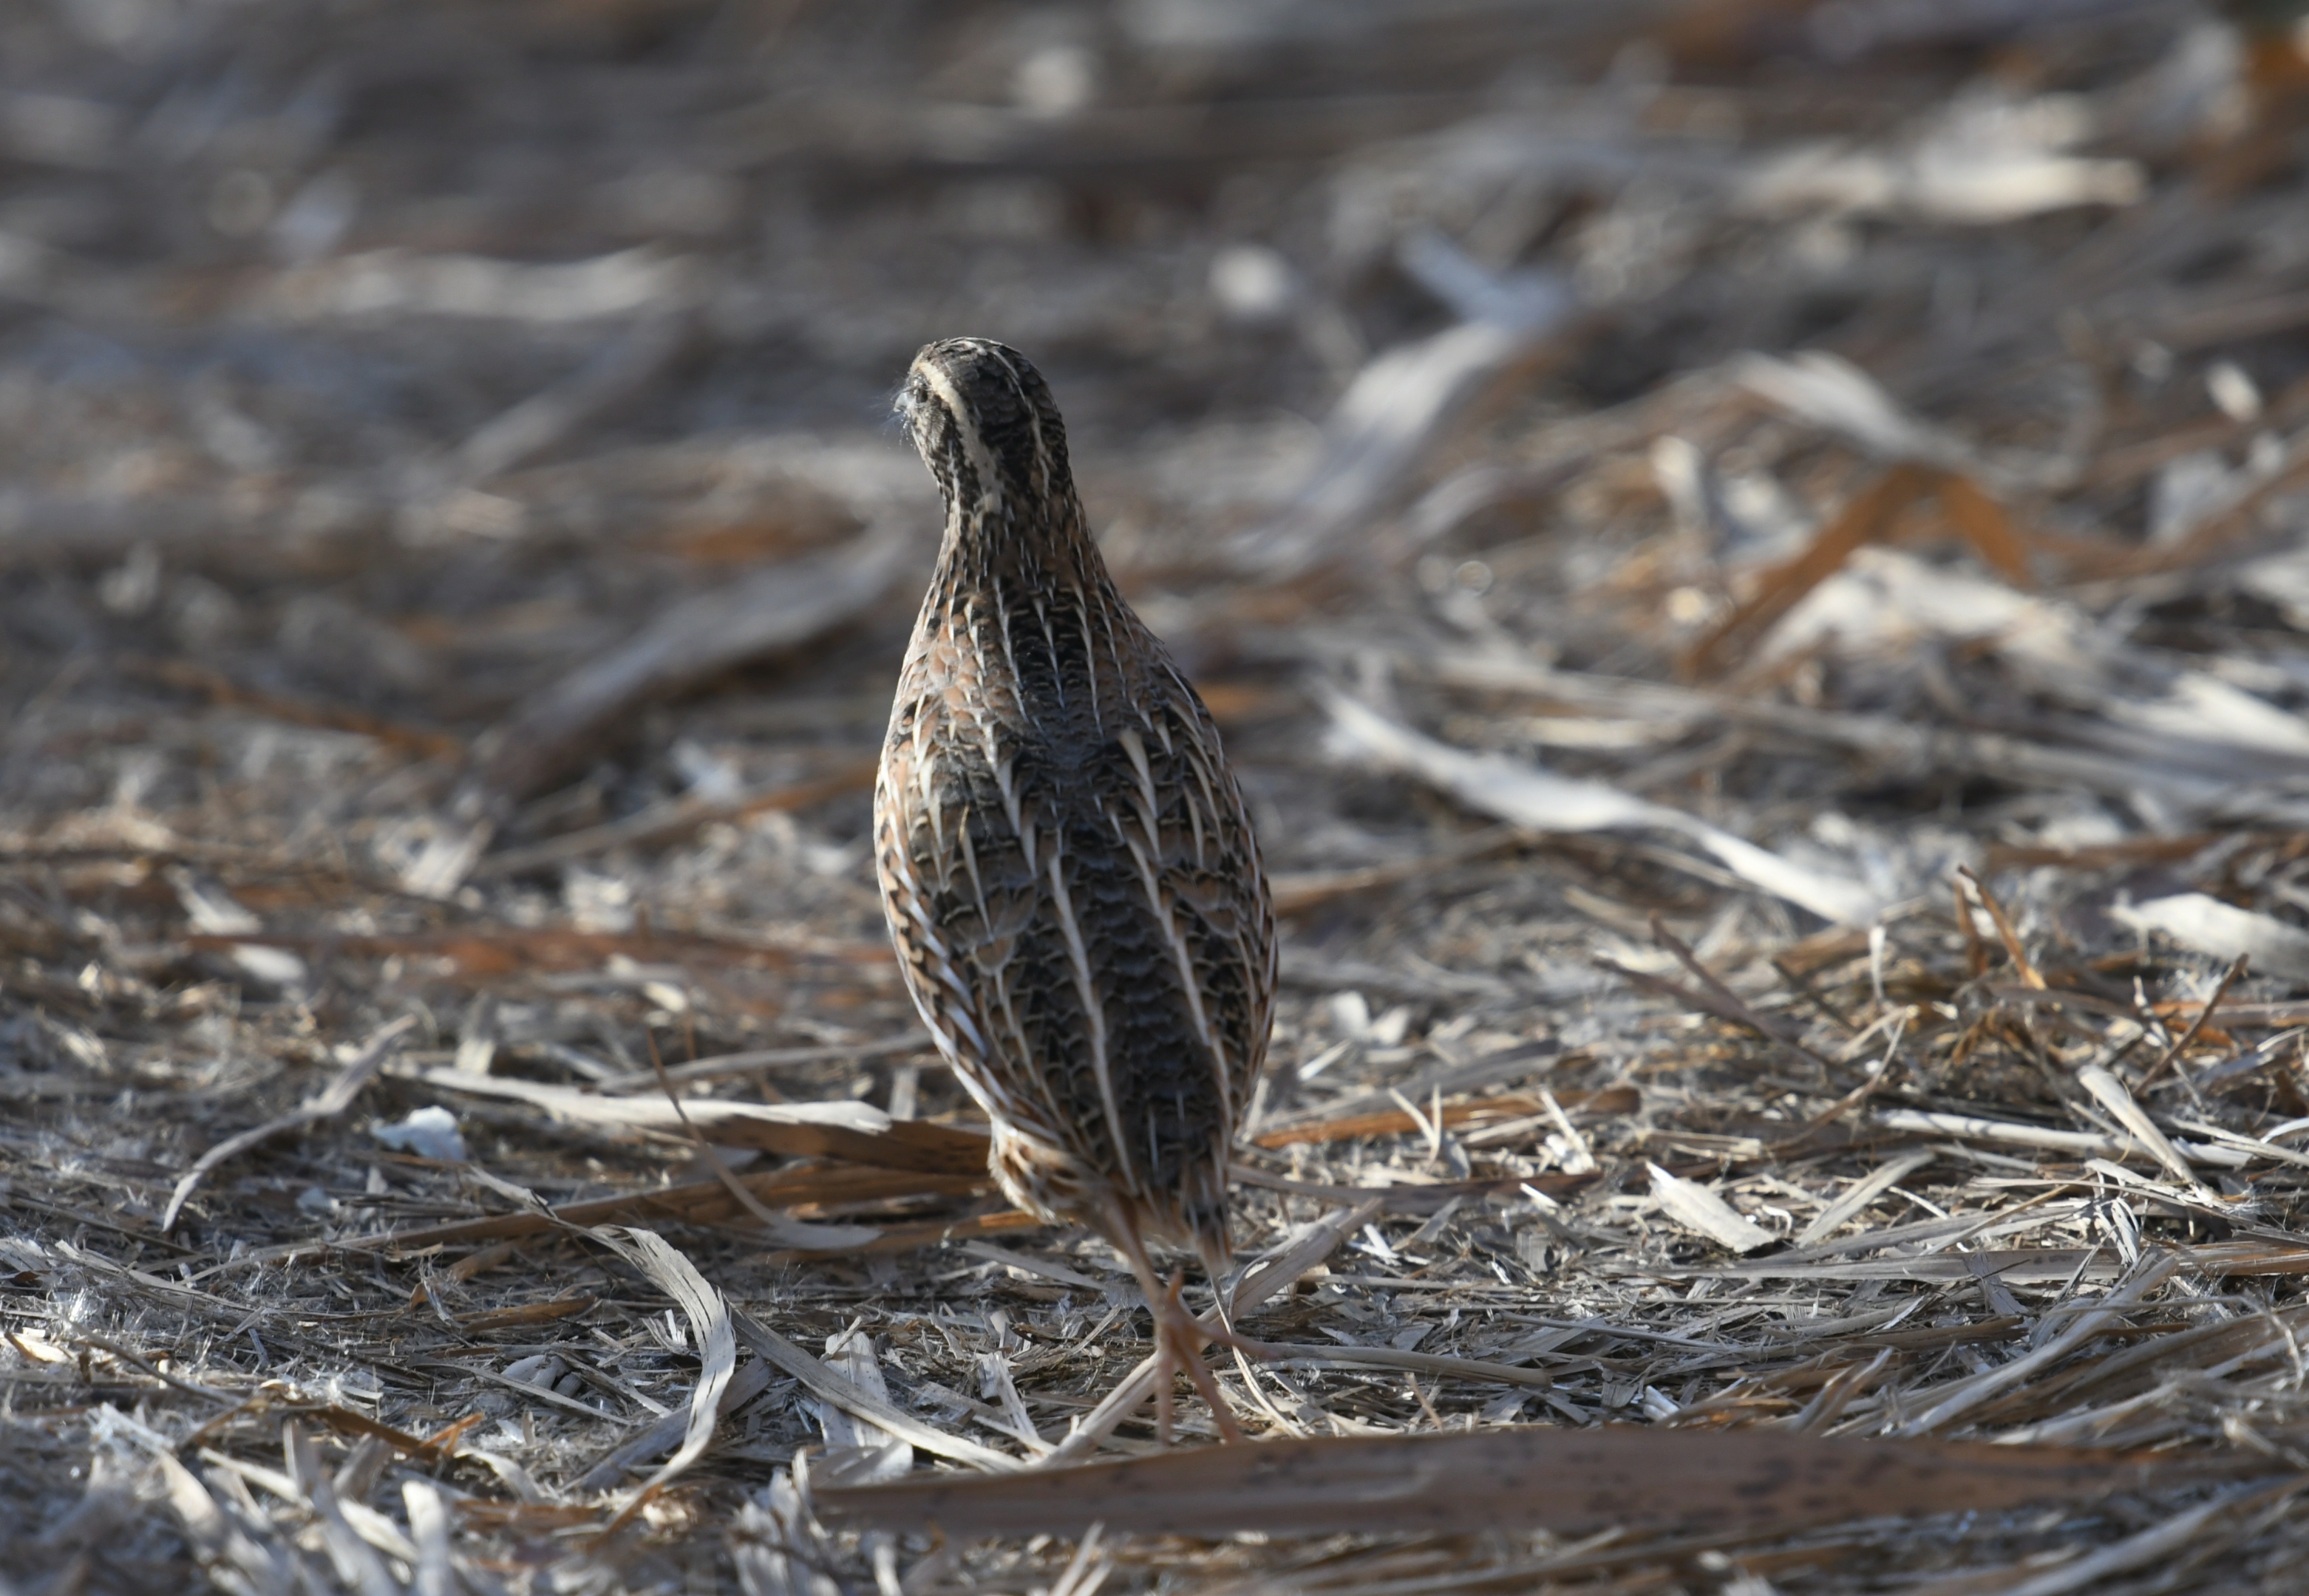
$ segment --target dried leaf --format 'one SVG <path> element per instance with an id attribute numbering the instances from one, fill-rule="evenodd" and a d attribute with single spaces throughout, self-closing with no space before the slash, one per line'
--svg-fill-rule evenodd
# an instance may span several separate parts
<path id="1" fill-rule="evenodd" d="M 405 1016 L 375 1031 L 326 1088 L 286 1114 L 227 1139 L 206 1152 L 176 1184 L 162 1216 L 160 1229 L 164 1235 L 171 1229 L 189 1196 L 205 1175 L 224 1161 L 282 1132 L 324 1120 L 343 1112 L 376 1074 L 403 1036 L 416 1022 L 414 1016 Z"/>
<path id="2" fill-rule="evenodd" d="M 1710 675 L 1723 655 L 1750 652 L 1777 622 L 1865 544 L 1884 536 L 1894 519 L 1929 492 L 1933 474 L 1917 465 L 1897 464 L 1854 496 L 1819 532 L 1801 555 L 1761 575 L 1757 592 L 1690 646 L 1680 661 L 1681 672 L 1688 680 Z"/>
<path id="3" fill-rule="evenodd" d="M 757 1354 L 798 1380 L 815 1395 L 843 1411 L 923 1450 L 990 1472 L 1003 1473 L 1022 1468 L 1017 1460 L 961 1437 L 946 1434 L 876 1397 L 774 1331 L 741 1313 L 734 1319 L 739 1332 Z"/>
<path id="4" fill-rule="evenodd" d="M 987 1141 L 973 1133 L 922 1121 L 895 1122 L 869 1105 L 849 1101 L 769 1105 L 704 1098 L 685 1100 L 682 1109 L 693 1124 L 711 1129 L 722 1145 L 756 1146 L 791 1156 L 829 1156 L 858 1162 L 938 1174 L 977 1174 L 985 1168 Z M 610 1097 L 499 1075 L 479 1075 L 449 1068 L 434 1068 L 416 1077 L 429 1085 L 464 1093 L 523 1101 L 578 1123 L 679 1132 L 682 1114 L 662 1098 Z"/>
<path id="5" fill-rule="evenodd" d="M 1770 1244 L 1777 1238 L 1741 1214 L 1714 1191 L 1674 1175 L 1656 1164 L 1647 1165 L 1654 1197 L 1668 1218 L 1685 1229 L 1702 1234 L 1736 1253 L 1747 1253 Z"/>
<path id="6" fill-rule="evenodd" d="M 1414 774 L 1449 791 L 1465 804 L 1535 831 L 1565 833 L 1627 829 L 1666 830 L 1695 841 L 1743 880 L 1833 921 L 1864 925 L 1883 909 L 1881 900 L 1864 884 L 1808 868 L 1673 808 L 1637 798 L 1601 782 L 1561 777 L 1498 755 L 1473 755 L 1430 739 L 1334 688 L 1319 694 L 1333 719 L 1336 754 Z"/>
<path id="7" fill-rule="evenodd" d="M 2231 960 L 2244 954 L 2256 971 L 2309 981 L 2309 932 L 2265 914 L 2241 909 L 2200 892 L 2156 898 L 2130 907 L 2120 905 L 2112 910 L 2113 917 L 2143 934 L 2160 933 L 2186 948 Z"/>
<path id="8" fill-rule="evenodd" d="M 699 1457 L 711 1441 L 722 1395 L 735 1371 L 736 1343 L 728 1303 L 679 1250 L 652 1230 L 632 1228 L 603 1228 L 591 1232 L 674 1298 L 690 1324 L 692 1342 L 700 1359 L 700 1374 L 688 1402 L 687 1425 L 680 1445 L 636 1492 L 610 1523 L 612 1530 Z"/>

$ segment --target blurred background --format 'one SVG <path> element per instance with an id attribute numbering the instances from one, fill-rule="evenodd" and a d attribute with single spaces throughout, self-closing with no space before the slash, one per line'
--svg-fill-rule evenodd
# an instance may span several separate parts
<path id="1" fill-rule="evenodd" d="M 1022 349 L 1050 376 L 1094 525 L 1123 587 L 1198 678 L 1241 766 L 1285 911 L 1276 1067 L 1262 1126 L 1562 1062 L 1557 1091 L 1486 1142 L 1418 1120 L 1291 1176 L 1351 1187 L 1414 1165 L 1468 1199 L 1558 1178 L 1638 1193 L 1671 1143 L 1760 1226 L 1825 1208 L 1744 1141 L 1775 1091 L 1741 1004 L 1848 1061 L 1891 1039 L 1874 1074 L 1814 1081 L 1805 1113 L 2006 1109 L 2104 1128 L 2041 1048 L 2217 1049 L 2252 1100 L 2158 1100 L 2238 1134 L 2309 1103 L 2294 1080 L 2309 976 L 2309 33 L 2296 6 L 2177 0 L 11 0 L 0 7 L 0 1091 L 14 1188 L 100 1212 L 132 1256 L 198 1151 L 303 1100 L 334 1048 L 406 1013 L 409 1068 L 629 1091 L 659 1051 L 770 1063 L 691 1079 L 716 1092 L 955 1117 L 883 946 L 866 840 L 871 771 L 940 517 L 887 407 L 913 350 L 967 332 Z M 457 1098 L 465 1143 L 369 1139 L 367 1112 L 245 1176 L 221 1171 L 160 1256 L 221 1267 L 340 1229 L 503 1205 L 452 1167 L 468 1153 L 554 1198 L 670 1179 L 687 1145 Z M 937 1228 L 999 1203 L 891 1206 L 886 1251 L 819 1263 L 835 1330 Z M 1498 1280 L 1578 1266 L 1526 1211 Z M 270 1336 L 317 1380 L 352 1353 Z M 445 1096 L 387 1074 L 384 1119 Z M 1246 1197 L 1246 1235 L 1280 1229 L 1283 1201 Z M 755 1462 L 813 1434 L 786 1408 Z"/>
<path id="2" fill-rule="evenodd" d="M 327 850 L 428 897 L 448 897 L 489 850 L 627 817 L 684 794 L 727 803 L 859 773 L 935 526 L 933 499 L 886 422 L 886 399 L 914 347 L 964 331 L 1005 339 L 1044 366 L 1068 414 L 1092 514 L 1123 578 L 1236 723 L 1313 726 L 1293 684 L 1310 663 L 1386 672 L 1373 626 L 1625 677 L 1752 675 L 1769 629 L 1843 554 L 1783 588 L 1766 579 L 1893 459 L 1958 472 L 1956 496 L 1905 479 L 1878 510 L 2017 590 L 2194 565 L 2158 555 L 2264 512 L 2287 484 L 2308 239 L 2297 198 L 2301 35 L 2287 7 L 2128 3 L 1233 4 L 998 6 L 556 0 L 484 5 L 41 0 L 0 17 L 0 812 L 25 835 L 110 806 L 216 841 Z M 1795 690 L 1895 713 L 1987 709 L 2041 730 L 2041 681 L 1919 669 L 1915 650 L 1824 646 L 1827 633 L 1967 634 L 1961 595 L 1924 620 L 1850 595 L 1769 645 Z M 2102 652 L 2055 686 L 2068 712 L 2230 718 L 2259 738 L 2297 688 L 2297 665 L 2261 652 L 2184 691 L 2172 664 Z M 1553 738 L 1569 760 L 1662 789 L 1743 766 L 1708 715 Z M 2125 625 L 2188 629 L 2204 598 L 2168 574 L 2123 597 Z M 2228 585 L 2272 626 L 2304 579 L 2280 559 Z M 1984 773 L 1911 763 L 1907 808 L 1944 809 Z M 560 882 L 561 908 L 620 921 L 619 892 Z M 809 829 L 853 846 L 860 798 Z M 1493 744 L 1549 746 L 1544 726 L 1484 732 Z M 1274 845 L 1323 851 L 1305 814 Z M 2066 816 L 2095 836 L 2139 815 Z"/>
<path id="3" fill-rule="evenodd" d="M 938 514 L 886 411 L 913 349 L 961 332 L 1011 341 L 1051 375 L 1108 557 L 1239 738 L 1272 850 L 1285 871 L 1377 867 L 1469 844 L 1387 769 L 1465 789 L 1424 751 L 1322 712 L 1319 677 L 1387 719 L 1617 784 L 1607 810 L 1568 819 L 1561 792 L 1471 803 L 1524 830 L 1623 831 L 1656 799 L 1836 879 L 1734 901 L 1717 942 L 1786 936 L 1924 893 L 1982 844 L 2104 845 L 2289 809 L 2309 746 L 2293 619 L 2309 602 L 2309 559 L 2293 549 L 2309 242 L 2300 190 L 2305 33 L 2287 6 L 2130 3 L 1217 4 L 1007 6 L 594 0 L 386 4 L 39 0 L 0 16 L 0 817 L 42 846 L 197 843 L 394 889 L 362 910 L 428 926 L 422 901 L 577 929 L 826 923 L 873 939 L 861 849 L 869 759 Z M 238 904 L 180 879 L 140 889 L 215 934 L 331 904 L 274 882 Z M 1475 961 L 1555 966 L 1544 936 Z M 1307 945 L 1366 927 L 1303 923 Z"/>
<path id="4" fill-rule="evenodd" d="M 1314 725 L 1294 685 L 1310 662 L 1384 671 L 1373 626 L 1621 677 L 1752 677 L 1771 623 L 1807 591 L 1757 592 L 1890 459 L 1957 471 L 1958 498 L 1909 482 L 1882 511 L 2005 590 L 2122 575 L 2220 520 L 2261 513 L 2288 462 L 2309 234 L 2297 200 L 2300 37 L 2287 8 L 2124 3 L 1219 4 L 1011 6 L 586 0 L 466 5 L 40 0 L 0 18 L 0 692 L 8 701 L 0 809 L 24 833 L 112 806 L 213 841 L 328 850 L 427 896 L 448 897 L 488 854 L 692 795 L 725 802 L 858 774 L 935 528 L 932 496 L 886 421 L 887 395 L 921 342 L 966 331 L 1016 344 L 1054 381 L 1109 557 L 1237 724 Z M 2008 669 L 1972 685 L 1826 634 L 1977 631 L 1846 599 L 1769 644 L 1794 690 L 1896 714 L 2002 706 L 2020 729 L 2045 709 Z M 1562 733 L 1565 757 L 1655 790 L 1760 766 L 1687 715 L 1680 728 Z M 2215 675 L 2216 712 L 2174 694 L 2170 660 L 2081 665 L 2056 691 L 2254 720 L 2250 692 L 2290 705 L 2297 666 L 2262 656 Z M 2171 576 L 2123 600 L 2131 636 L 2200 618 Z M 1943 810 L 1986 772 L 1916 768 L 1913 807 Z M 2283 561 L 2240 582 L 2269 627 L 2300 582 Z M 621 922 L 620 885 L 568 877 L 561 908 Z M 854 845 L 862 798 L 803 827 L 830 847 Z M 1303 813 L 1275 846 L 1322 851 Z M 1545 726 L 1483 738 L 1546 746 Z"/>

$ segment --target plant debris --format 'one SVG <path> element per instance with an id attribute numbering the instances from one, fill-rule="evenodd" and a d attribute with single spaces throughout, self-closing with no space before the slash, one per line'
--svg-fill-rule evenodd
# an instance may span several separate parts
<path id="1" fill-rule="evenodd" d="M 2285 7 L 2013 0 L 996 5 L 80 0 L 0 12 L 0 1574 L 9 1592 L 1198 1592 L 2278 1591 L 2299 1583 L 2309 1295 L 2309 56 Z M 1251 1443 L 1222 1450 L 1198 1402 L 1157 1447 L 1147 1305 L 1103 1245 L 1010 1210 L 985 1173 L 985 1129 L 905 1001 L 871 881 L 868 789 L 938 513 L 886 410 L 916 347 L 965 333 L 1027 350 L 1065 404 L 1083 496 L 1119 582 L 1205 692 L 1245 784 L 1284 917 L 1273 1057 L 1235 1158 L 1239 1276 L 1189 1300 L 1265 1353 L 1208 1355 Z"/>

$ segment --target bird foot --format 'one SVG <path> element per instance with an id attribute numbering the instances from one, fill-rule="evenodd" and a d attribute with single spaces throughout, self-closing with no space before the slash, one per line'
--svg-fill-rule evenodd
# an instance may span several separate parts
<path id="1" fill-rule="evenodd" d="M 1257 1354 L 1263 1350 L 1258 1342 L 1246 1341 L 1227 1326 L 1203 1322 L 1186 1307 L 1182 1301 L 1183 1274 L 1174 1272 L 1151 1306 L 1154 1309 L 1157 1359 L 1155 1379 L 1158 1441 L 1166 1447 L 1172 1440 L 1174 1376 L 1184 1371 L 1212 1411 L 1224 1444 L 1239 1444 L 1245 1439 L 1230 1404 L 1200 1355 L 1206 1342 L 1216 1342 Z"/>

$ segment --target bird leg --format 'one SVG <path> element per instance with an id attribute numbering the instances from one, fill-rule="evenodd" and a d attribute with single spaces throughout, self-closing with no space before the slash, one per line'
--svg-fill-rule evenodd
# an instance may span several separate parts
<path id="1" fill-rule="evenodd" d="M 1232 1338 L 1231 1330 L 1222 1337 L 1189 1310 L 1182 1302 L 1183 1272 L 1174 1272 L 1158 1294 L 1149 1293 L 1150 1307 L 1154 1307 L 1158 1359 L 1155 1382 L 1158 1439 L 1164 1445 L 1170 1445 L 1174 1376 L 1184 1371 L 1210 1408 L 1224 1444 L 1239 1444 L 1245 1439 L 1230 1406 L 1200 1354 L 1206 1340 Z"/>
<path id="2" fill-rule="evenodd" d="M 1243 1342 L 1231 1328 L 1198 1319 L 1182 1302 L 1183 1272 L 1173 1272 L 1166 1285 L 1159 1281 L 1135 1227 L 1119 1218 L 1109 1231 L 1136 1276 L 1154 1318 L 1158 1439 L 1166 1446 L 1172 1438 L 1174 1376 L 1184 1371 L 1211 1409 L 1224 1443 L 1239 1443 L 1244 1438 L 1232 1411 L 1200 1355 L 1205 1345 L 1213 1340 L 1258 1351 L 1258 1343 Z"/>

